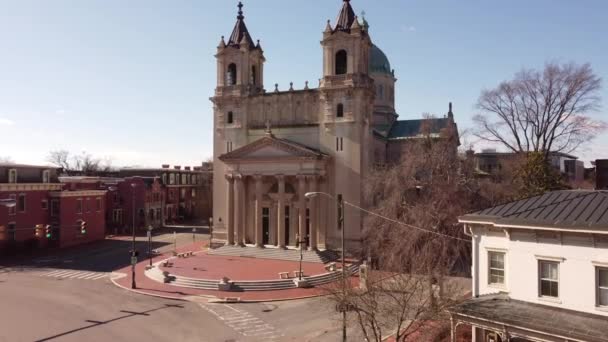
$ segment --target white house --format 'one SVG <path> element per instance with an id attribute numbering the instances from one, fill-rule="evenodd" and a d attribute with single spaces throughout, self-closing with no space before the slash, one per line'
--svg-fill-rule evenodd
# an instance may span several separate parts
<path id="1" fill-rule="evenodd" d="M 472 263 L 473 291 L 471 299 L 450 309 L 453 333 L 460 326 L 465 324 L 473 327 L 473 341 L 608 341 L 608 191 L 578 191 L 555 191 L 539 196 L 509 203 L 464 216 L 458 220 L 464 224 L 466 233 L 472 237 Z"/>

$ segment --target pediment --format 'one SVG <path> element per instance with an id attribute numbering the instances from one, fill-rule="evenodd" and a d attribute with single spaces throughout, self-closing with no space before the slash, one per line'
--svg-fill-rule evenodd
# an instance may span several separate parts
<path id="1" fill-rule="evenodd" d="M 327 155 L 308 147 L 285 139 L 281 139 L 269 135 L 219 157 L 219 159 L 225 162 L 251 161 L 280 160 L 299 160 L 301 159 L 310 160 L 325 159 Z"/>

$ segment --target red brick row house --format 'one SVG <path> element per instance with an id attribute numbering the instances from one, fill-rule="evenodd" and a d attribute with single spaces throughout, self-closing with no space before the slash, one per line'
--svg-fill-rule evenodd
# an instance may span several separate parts
<path id="1" fill-rule="evenodd" d="M 57 169 L 52 167 L 15 164 L 0 164 L 0 232 L 0 249 L 7 250 L 18 248 L 55 247 L 63 247 L 90 242 L 105 238 L 105 190 L 93 190 L 65 189 L 63 184 L 59 182 Z M 83 221 L 86 222 L 86 231 L 81 230 Z"/>

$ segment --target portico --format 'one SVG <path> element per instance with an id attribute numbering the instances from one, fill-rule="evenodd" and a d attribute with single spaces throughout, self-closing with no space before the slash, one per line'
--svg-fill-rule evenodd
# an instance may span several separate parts
<path id="1" fill-rule="evenodd" d="M 244 246 L 251 245 L 261 248 L 271 246 L 284 248 L 297 246 L 314 250 L 325 247 L 326 230 L 320 223 L 320 206 L 317 198 L 307 199 L 305 193 L 319 190 L 326 185 L 325 174 L 329 156 L 293 142 L 274 137 L 269 130 L 263 138 L 219 157 L 227 166 L 225 176 L 228 191 L 226 205 L 228 216 L 226 220 L 227 244 Z M 310 243 L 298 244 L 298 236 Z"/>

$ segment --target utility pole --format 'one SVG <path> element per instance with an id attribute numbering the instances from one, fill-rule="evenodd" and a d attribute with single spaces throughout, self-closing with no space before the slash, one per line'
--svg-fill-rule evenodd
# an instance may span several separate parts
<path id="1" fill-rule="evenodd" d="M 136 220 L 135 218 L 136 214 L 135 205 L 135 190 L 137 186 L 135 183 L 131 184 L 132 192 L 132 206 L 133 204 L 132 213 L 132 251 L 131 255 L 132 273 L 132 281 L 131 288 L 136 290 L 135 272 L 135 268 L 137 261 L 137 253 L 135 247 L 135 238 L 136 240 L 135 231 L 135 224 Z"/>
<path id="2" fill-rule="evenodd" d="M 341 252 L 342 274 L 342 291 L 343 301 L 345 303 L 346 289 L 346 280 L 345 257 L 345 240 L 344 217 L 344 205 L 343 200 L 340 196 L 337 200 L 338 200 L 339 212 L 338 223 L 341 230 Z M 342 312 L 342 341 L 346 342 L 347 338 L 346 329 L 346 306 L 343 302 Z"/>

